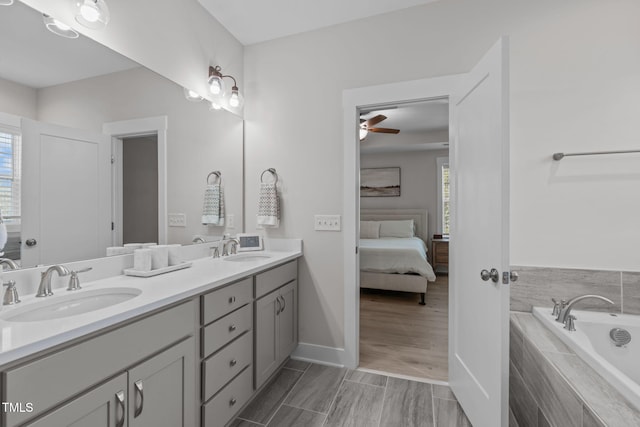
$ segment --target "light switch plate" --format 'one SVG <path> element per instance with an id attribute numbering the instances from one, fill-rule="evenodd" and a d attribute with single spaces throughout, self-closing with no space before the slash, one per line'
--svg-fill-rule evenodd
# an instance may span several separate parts
<path id="1" fill-rule="evenodd" d="M 180 213 L 171 213 L 169 214 L 168 215 L 168 225 L 171 227 L 186 227 L 186 214 Z"/>
<path id="2" fill-rule="evenodd" d="M 226 228 L 229 229 L 234 229 L 235 227 L 235 219 L 234 214 L 230 214 L 226 216 Z"/>
<path id="3" fill-rule="evenodd" d="M 341 231 L 341 215 L 315 215 L 314 219 L 315 231 Z"/>

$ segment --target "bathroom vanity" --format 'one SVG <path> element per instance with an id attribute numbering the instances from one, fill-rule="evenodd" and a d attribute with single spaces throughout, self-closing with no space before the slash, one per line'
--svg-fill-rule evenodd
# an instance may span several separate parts
<path id="1" fill-rule="evenodd" d="M 88 313 L 46 320 L 10 321 L 17 318 L 12 312 L 21 313 L 49 298 L 25 297 L 23 304 L 0 311 L 2 401 L 18 405 L 2 411 L 1 426 L 59 426 L 76 425 L 121 427 L 130 426 L 224 426 L 238 413 L 260 387 L 285 361 L 297 345 L 297 258 L 302 255 L 301 250 L 283 252 L 266 252 L 263 257 L 239 255 L 216 260 L 209 258 L 194 260 L 191 268 L 151 278 L 119 276 L 88 283 L 77 293 L 115 287 L 141 290 L 137 296 L 119 304 Z M 54 289 L 56 294 L 63 298 L 69 295 L 62 289 Z"/>

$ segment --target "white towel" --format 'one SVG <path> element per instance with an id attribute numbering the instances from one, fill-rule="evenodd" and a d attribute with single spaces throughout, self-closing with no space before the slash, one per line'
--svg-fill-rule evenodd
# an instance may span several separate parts
<path id="1" fill-rule="evenodd" d="M 280 203 L 277 188 L 275 183 L 261 183 L 259 191 L 257 222 L 259 228 L 276 228 L 279 226 L 280 218 Z"/>
<path id="2" fill-rule="evenodd" d="M 224 226 L 225 219 L 224 190 L 221 184 L 208 184 L 205 190 L 203 211 L 202 220 L 202 224 L 207 225 Z"/>

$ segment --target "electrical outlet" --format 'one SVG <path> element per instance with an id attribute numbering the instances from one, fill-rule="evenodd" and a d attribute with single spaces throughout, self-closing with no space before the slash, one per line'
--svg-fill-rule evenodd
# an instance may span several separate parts
<path id="1" fill-rule="evenodd" d="M 234 214 L 228 214 L 226 218 L 226 228 L 229 229 L 234 229 L 235 227 L 235 221 Z"/>
<path id="2" fill-rule="evenodd" d="M 315 215 L 314 219 L 315 231 L 341 231 L 341 215 Z"/>
<path id="3" fill-rule="evenodd" d="M 168 225 L 171 227 L 186 227 L 186 214 L 179 213 L 175 213 L 171 214 L 172 213 L 168 214 Z"/>

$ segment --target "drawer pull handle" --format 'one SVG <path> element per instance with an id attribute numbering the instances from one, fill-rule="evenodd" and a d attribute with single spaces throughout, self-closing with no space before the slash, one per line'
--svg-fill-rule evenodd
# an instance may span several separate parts
<path id="1" fill-rule="evenodd" d="M 286 307 L 286 302 L 284 297 L 280 297 L 282 300 L 283 307 L 281 311 L 284 312 L 284 311 Z"/>
<path id="2" fill-rule="evenodd" d="M 235 303 L 236 299 L 236 297 L 234 296 L 229 297 L 229 301 L 228 299 L 229 304 L 231 304 Z"/>
<path id="3" fill-rule="evenodd" d="M 231 398 L 229 402 L 229 406 L 234 406 L 237 402 L 236 398 Z"/>
<path id="4" fill-rule="evenodd" d="M 116 427 L 123 427 L 124 425 L 126 415 L 124 391 L 120 389 L 115 395 L 117 402 L 117 404 L 120 409 L 122 415 L 121 416 L 116 422 Z M 116 417 L 117 415 L 117 408 L 116 410 Z"/>
<path id="5" fill-rule="evenodd" d="M 140 404 L 135 409 L 134 414 L 134 418 L 138 417 L 142 412 L 143 411 L 144 401 L 144 396 L 142 380 L 139 380 L 134 383 L 136 395 L 136 402 L 138 394 L 140 398 Z"/>
<path id="6" fill-rule="evenodd" d="M 229 332 L 233 332 L 236 331 L 237 327 L 236 329 L 236 326 L 233 324 L 229 326 Z"/>
<path id="7" fill-rule="evenodd" d="M 232 359 L 230 362 L 230 366 L 232 367 L 236 366 L 237 362 L 237 360 L 236 359 Z"/>
<path id="8" fill-rule="evenodd" d="M 282 310 L 282 306 L 279 297 L 276 298 L 277 308 L 276 315 L 279 315 Z"/>

